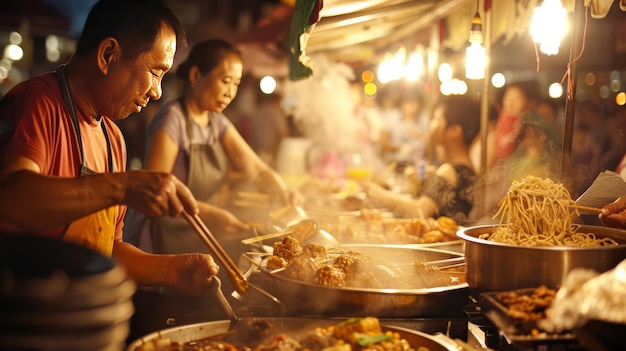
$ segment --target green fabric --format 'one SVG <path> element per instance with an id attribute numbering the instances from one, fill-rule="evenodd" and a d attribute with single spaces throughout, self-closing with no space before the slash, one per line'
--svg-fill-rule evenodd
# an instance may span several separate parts
<path id="1" fill-rule="evenodd" d="M 320 5 L 317 0 L 296 0 L 290 31 L 288 59 L 289 67 L 289 76 L 291 80 L 299 80 L 307 78 L 313 74 L 312 68 L 306 66 L 300 61 L 300 57 L 303 53 L 304 49 L 301 45 L 301 36 L 311 30 L 313 25 L 317 22 Z"/>

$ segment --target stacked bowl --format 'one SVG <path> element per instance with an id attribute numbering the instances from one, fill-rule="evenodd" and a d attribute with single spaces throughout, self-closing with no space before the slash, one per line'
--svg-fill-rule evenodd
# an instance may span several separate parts
<path id="1" fill-rule="evenodd" d="M 114 261 L 92 250 L 63 241 L 25 235 L 0 234 L 0 345 L 0 349 L 23 350 L 123 350 L 129 331 L 129 322 L 134 310 L 132 298 L 136 288 L 135 282 L 128 277 L 125 270 Z"/>

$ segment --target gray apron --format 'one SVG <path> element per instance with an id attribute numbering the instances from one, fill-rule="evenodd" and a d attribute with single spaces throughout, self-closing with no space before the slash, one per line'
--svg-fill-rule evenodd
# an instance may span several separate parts
<path id="1" fill-rule="evenodd" d="M 214 137 L 211 144 L 202 144 L 194 143 L 193 132 L 193 122 L 189 117 L 184 102 L 179 98 L 180 105 L 186 119 L 186 129 L 190 142 L 190 152 L 188 162 L 188 173 L 186 184 L 197 200 L 216 205 L 219 190 L 227 180 L 228 172 L 228 159 L 219 139 L 218 131 L 214 123 L 209 122 L 209 126 Z M 211 253 L 206 245 L 183 217 L 174 218 L 166 216 L 153 221 L 151 232 L 155 253 L 168 254 L 174 254 L 196 252 Z"/>
<path id="2" fill-rule="evenodd" d="M 131 333 L 134 338 L 159 330 L 172 327 L 165 322 L 172 318 L 179 320 L 191 320 L 197 322 L 224 318 L 225 312 L 217 301 L 215 296 L 210 293 L 202 296 L 192 296 L 167 287 L 158 287 L 157 291 L 150 289 L 138 289 L 133 300 L 136 310 L 131 321 Z M 227 177 L 228 162 L 224 151 L 218 139 L 218 132 L 213 124 L 209 124 L 212 132 L 215 137 L 211 145 L 194 143 L 192 128 L 193 123 L 190 119 L 182 101 L 180 101 L 186 121 L 186 128 L 190 143 L 190 153 L 188 161 L 188 175 L 186 184 L 197 199 L 215 204 L 217 193 Z M 148 220 L 153 247 L 153 252 L 159 254 L 173 254 L 198 252 L 212 254 L 205 243 L 201 240 L 191 226 L 183 217 L 174 218 L 166 217 Z M 221 269 L 219 276 L 223 282 L 229 277 Z M 222 283 L 223 290 L 229 285 Z"/>

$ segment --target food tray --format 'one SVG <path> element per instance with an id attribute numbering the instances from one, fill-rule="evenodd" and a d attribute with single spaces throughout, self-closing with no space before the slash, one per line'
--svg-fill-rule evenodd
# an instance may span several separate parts
<path id="1" fill-rule="evenodd" d="M 525 321 L 510 316 L 507 312 L 507 307 L 496 299 L 496 296 L 503 291 L 496 292 L 484 292 L 479 295 L 478 303 L 484 313 L 494 324 L 509 343 L 525 347 L 531 347 L 537 345 L 556 343 L 577 343 L 576 335 L 572 332 L 566 332 L 555 334 L 544 332 L 537 327 L 536 321 Z M 509 291 L 518 294 L 532 296 L 536 288 L 528 288 Z"/>

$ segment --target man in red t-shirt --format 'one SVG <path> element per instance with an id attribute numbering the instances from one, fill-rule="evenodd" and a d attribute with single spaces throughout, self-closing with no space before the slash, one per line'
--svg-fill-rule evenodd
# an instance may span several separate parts
<path id="1" fill-rule="evenodd" d="M 29 233 L 77 243 L 119 260 L 139 286 L 170 286 L 191 294 L 201 294 L 207 291 L 219 269 L 211 256 L 206 254 L 156 255 L 146 253 L 122 241 L 123 218 L 128 205 L 150 216 L 178 216 L 184 211 L 192 215 L 198 212 L 197 203 L 188 188 L 171 174 L 141 171 L 126 172 L 126 147 L 122 134 L 114 122 L 142 109 L 149 101 L 161 98 L 161 80 L 172 66 L 178 39 L 184 38 L 182 28 L 177 18 L 162 1 L 144 0 L 100 0 L 91 8 L 73 58 L 55 72 L 35 77 L 16 86 L 0 102 L 0 199 L 0 230 L 6 232 Z"/>

